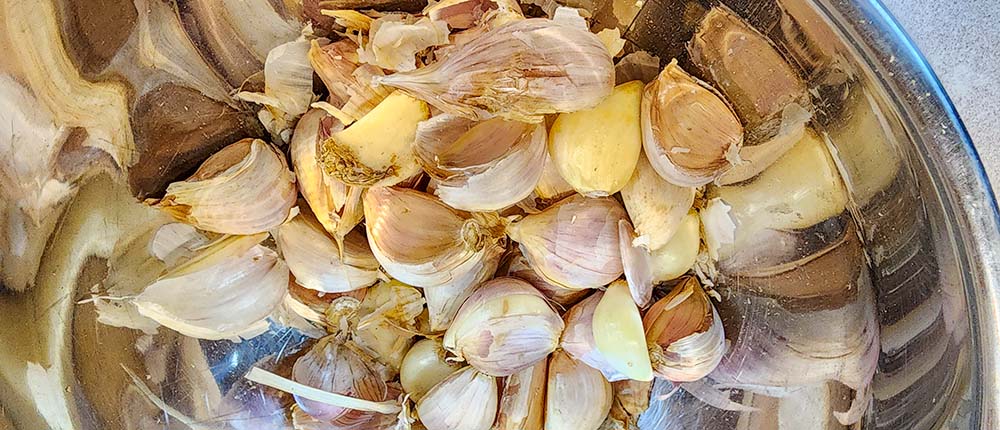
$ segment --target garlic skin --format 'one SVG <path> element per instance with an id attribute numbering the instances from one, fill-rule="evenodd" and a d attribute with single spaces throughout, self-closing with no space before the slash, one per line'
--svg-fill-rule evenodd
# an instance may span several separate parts
<path id="1" fill-rule="evenodd" d="M 313 41 L 309 53 L 310 64 L 330 92 L 328 101 L 338 112 L 338 118 L 345 124 L 350 124 L 366 115 L 393 92 L 391 88 L 371 84 L 374 78 L 384 76 L 382 69 L 368 64 L 360 64 L 357 52 L 359 46 L 348 38 L 321 47 L 317 41 Z"/>
<path id="2" fill-rule="evenodd" d="M 363 200 L 369 244 L 376 258 L 386 272 L 394 278 L 411 285 L 430 288 L 476 277 L 472 273 L 485 273 L 494 271 L 505 248 L 501 219 L 494 214 L 461 212 L 449 207 L 433 196 L 410 189 L 378 187 L 368 190 Z"/>
<path id="3" fill-rule="evenodd" d="M 461 364 L 445 361 L 446 353 L 439 339 L 422 339 L 414 344 L 409 350 L 403 360 L 400 369 L 400 382 L 405 392 L 411 396 L 414 400 L 419 401 L 429 390 L 456 371 L 462 368 Z"/>
<path id="4" fill-rule="evenodd" d="M 583 26 L 545 19 L 526 19 L 512 22 L 494 29 L 456 48 L 442 60 L 411 72 L 401 72 L 378 79 L 379 83 L 404 90 L 448 113 L 475 120 L 482 120 L 497 117 L 532 123 L 540 122 L 544 114 L 575 111 L 594 107 L 611 93 L 614 83 L 614 70 L 611 56 L 598 38 Z"/>
<path id="5" fill-rule="evenodd" d="M 411 71 L 417 68 L 416 54 L 430 47 L 446 45 L 450 42 L 449 37 L 450 33 L 448 23 L 426 17 L 418 19 L 414 22 L 409 22 L 397 14 L 390 14 L 378 18 L 372 21 L 368 36 L 359 53 L 359 60 L 388 70 L 405 71 Z"/>
<path id="6" fill-rule="evenodd" d="M 506 275 L 526 281 L 547 297 L 550 300 L 564 309 L 567 309 L 589 295 L 592 291 L 588 289 L 579 290 L 569 289 L 549 283 L 535 272 L 530 266 L 526 258 L 521 254 L 519 250 L 515 250 L 508 258 Z"/>
<path id="7" fill-rule="evenodd" d="M 565 199 L 537 214 L 528 215 L 507 227 L 507 235 L 518 243 L 523 254 L 536 272 L 550 283 L 569 289 L 600 288 L 617 279 L 623 272 L 620 250 L 618 244 L 618 221 L 626 217 L 624 209 L 612 198 L 588 198 L 577 195 Z"/>
<path id="8" fill-rule="evenodd" d="M 260 233 L 278 226 L 288 218 L 296 199 L 295 177 L 287 168 L 286 160 L 279 150 L 259 139 L 243 139 L 224 148 L 207 159 L 192 176 L 183 181 L 171 183 L 162 199 L 147 199 L 146 203 L 166 212 L 179 221 L 189 224 L 199 229 L 218 233 L 246 235 Z"/>
<path id="9" fill-rule="evenodd" d="M 258 93 L 242 91 L 236 94 L 237 98 L 264 105 L 266 110 L 262 110 L 258 115 L 266 129 L 270 132 L 273 140 L 285 143 L 289 141 L 292 126 L 295 120 L 307 111 L 315 95 L 312 91 L 313 87 L 313 70 L 309 61 L 310 42 L 303 38 L 276 46 L 268 52 L 264 67 L 265 88 L 263 93 Z"/>
<path id="10" fill-rule="evenodd" d="M 295 362 L 292 371 L 292 379 L 296 382 L 315 388 L 338 394 L 376 402 L 388 400 L 388 391 L 385 383 L 370 364 L 371 358 L 366 356 L 354 346 L 331 335 L 320 340 L 304 355 Z M 301 410 L 314 418 L 330 423 L 339 429 L 360 429 L 374 417 L 375 413 L 344 408 L 314 401 L 294 395 L 296 403 Z"/>
<path id="11" fill-rule="evenodd" d="M 632 176 L 642 149 L 642 135 L 640 123 L 640 107 L 643 89 L 642 81 L 633 81 L 615 87 L 611 95 L 606 98 L 593 108 L 559 115 L 551 127 L 548 143 L 549 153 L 561 176 L 579 193 L 591 197 L 609 196 L 621 190 Z"/>
<path id="12" fill-rule="evenodd" d="M 428 16 L 431 20 L 446 22 L 451 29 L 467 29 L 476 25 L 486 14 L 499 8 L 498 2 L 491 0 L 443 0 L 438 2 L 430 4 L 423 10 L 424 15 Z"/>
<path id="13" fill-rule="evenodd" d="M 545 401 L 545 391 L 547 383 L 548 360 L 543 360 L 535 365 L 509 376 L 506 380 L 500 396 L 499 414 L 493 430 L 542 430 L 544 423 Z"/>
<path id="14" fill-rule="evenodd" d="M 634 244 L 639 240 L 626 220 L 619 221 L 619 244 L 622 254 L 624 273 L 636 304 L 644 308 L 651 299 L 653 287 L 657 284 L 678 278 L 688 272 L 696 264 L 701 246 L 701 223 L 698 213 L 692 210 L 680 221 L 680 226 L 667 244 L 655 251 L 650 252 L 642 246 Z M 719 240 L 714 236 L 711 240 Z"/>
<path id="15" fill-rule="evenodd" d="M 535 186 L 534 193 L 538 198 L 546 201 L 553 202 L 560 200 L 574 193 L 574 189 L 561 175 L 558 170 L 553 159 L 546 150 L 546 159 L 543 167 L 541 176 Z"/>
<path id="16" fill-rule="evenodd" d="M 564 316 L 566 328 L 561 339 L 560 347 L 573 358 L 601 372 L 606 380 L 613 382 L 629 379 L 611 365 L 601 352 L 597 349 L 594 334 L 594 313 L 605 292 L 597 291 L 568 310 Z"/>
<path id="17" fill-rule="evenodd" d="M 656 251 L 668 243 L 693 204 L 696 192 L 695 188 L 675 185 L 665 180 L 655 171 L 646 158 L 642 157 L 628 183 L 621 191 L 622 200 L 639 238 L 632 245 L 642 246 L 651 251 Z"/>
<path id="18" fill-rule="evenodd" d="M 544 162 L 546 133 L 544 126 L 498 119 L 476 122 L 448 114 L 442 114 L 422 123 L 418 126 L 414 150 L 425 171 L 438 181 L 435 192 L 445 203 L 457 209 L 472 211 L 490 211 L 502 209 L 514 204 L 530 195 L 541 176 Z"/>
<path id="19" fill-rule="evenodd" d="M 697 187 L 711 182 L 723 174 L 730 166 L 743 141 L 743 128 L 736 115 L 725 101 L 704 83 L 695 79 L 677 65 L 675 60 L 666 67 L 655 80 L 648 85 L 643 93 L 641 112 L 643 145 L 647 159 L 659 175 L 673 184 L 684 187 Z"/>
<path id="20" fill-rule="evenodd" d="M 596 348 L 610 365 L 629 379 L 640 381 L 652 381 L 653 374 L 643 327 L 642 318 L 625 281 L 618 280 L 609 285 L 594 310 L 592 329 Z"/>
<path id="21" fill-rule="evenodd" d="M 484 373 L 494 376 L 508 376 L 529 367 L 542 360 L 558 347 L 560 336 L 564 328 L 563 321 L 547 302 L 544 296 L 524 281 L 514 278 L 501 277 L 486 282 L 464 303 L 450 328 L 446 332 L 442 342 L 445 348 Z"/>
<path id="22" fill-rule="evenodd" d="M 482 373 L 471 367 L 467 367 L 454 373 L 431 389 L 416 405 L 416 411 L 421 423 L 429 430 L 489 430 L 495 421 L 498 407 L 498 388 L 496 378 Z"/>
<path id="23" fill-rule="evenodd" d="M 349 302 L 341 319 L 346 319 L 348 325 L 355 323 L 353 340 L 371 353 L 372 357 L 387 367 L 387 373 L 394 376 L 399 370 L 403 359 L 412 344 L 412 340 L 418 330 L 418 319 L 424 309 L 425 300 L 417 289 L 393 280 L 380 283 L 370 288 L 356 311 L 356 318 L 351 318 Z M 328 309 L 328 319 L 335 314 Z"/>
<path id="24" fill-rule="evenodd" d="M 422 288 L 427 302 L 429 327 L 432 332 L 443 332 L 449 328 L 462 305 L 477 289 L 481 284 L 493 276 L 496 271 L 496 260 L 491 259 L 480 264 L 478 268 L 470 271 L 452 281 L 442 285 Z"/>
<path id="25" fill-rule="evenodd" d="M 573 359 L 565 352 L 557 351 L 549 361 L 548 380 L 546 390 L 545 430 L 597 430 L 604 421 L 610 410 L 613 397 L 612 386 L 598 371 Z"/>
<path id="26" fill-rule="evenodd" d="M 683 280 L 665 297 L 654 304 L 647 312 L 643 320 L 654 371 L 658 376 L 677 382 L 689 382 L 701 379 L 717 367 L 726 351 L 724 332 L 720 317 L 696 278 L 688 277 Z"/>
<path id="27" fill-rule="evenodd" d="M 276 242 L 291 272 L 299 285 L 314 290 L 335 293 L 347 292 L 370 286 L 377 282 L 379 264 L 369 248 L 366 238 L 358 232 L 352 232 L 345 237 L 340 248 L 308 210 L 303 210 L 299 215 L 280 226 L 277 231 Z"/>

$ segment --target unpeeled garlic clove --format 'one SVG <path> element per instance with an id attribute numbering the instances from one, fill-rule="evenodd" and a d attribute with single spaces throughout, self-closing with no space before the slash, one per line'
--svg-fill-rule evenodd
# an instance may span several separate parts
<path id="1" fill-rule="evenodd" d="M 549 154 L 560 174 L 577 192 L 589 197 L 608 196 L 621 191 L 632 176 L 642 149 L 642 136 L 640 122 L 640 107 L 643 89 L 642 81 L 633 81 L 615 87 L 610 95 L 593 108 L 559 115 L 550 128 L 548 143 Z"/>
<path id="2" fill-rule="evenodd" d="M 446 353 L 439 339 L 422 339 L 414 344 L 405 355 L 400 368 L 400 382 L 405 392 L 411 396 L 414 400 L 419 401 L 429 390 L 456 371 L 463 367 L 458 363 L 446 361 Z"/>
<path id="3" fill-rule="evenodd" d="M 547 382 L 548 360 L 543 360 L 535 365 L 514 374 L 507 378 L 500 396 L 499 413 L 496 424 L 492 430 L 542 430 L 544 422 L 545 402 L 545 391 Z"/>
<path id="4" fill-rule="evenodd" d="M 610 410 L 613 396 L 612 387 L 600 372 L 572 358 L 564 352 L 558 350 L 549 361 L 546 392 L 545 430 L 597 430 L 604 421 Z"/>
<path id="5" fill-rule="evenodd" d="M 367 190 L 364 199 L 365 217 L 369 243 L 376 258 L 390 276 L 411 285 L 428 288 L 450 284 L 463 279 L 477 279 L 469 273 L 483 273 L 494 270 L 504 249 L 503 226 L 500 218 L 494 214 L 462 212 L 449 207 L 433 196 L 410 189 L 378 187 Z"/>
<path id="6" fill-rule="evenodd" d="M 594 312 L 605 292 L 597 291 L 574 306 L 564 315 L 566 328 L 563 334 L 560 345 L 562 349 L 573 358 L 601 372 L 607 381 L 619 381 L 629 378 L 613 367 L 597 348 L 594 336 Z"/>
<path id="7" fill-rule="evenodd" d="M 301 384 L 328 392 L 375 402 L 381 402 L 388 399 L 388 390 L 385 383 L 371 365 L 372 359 L 356 348 L 331 335 L 320 340 L 305 354 L 296 361 L 292 370 L 292 380 Z M 338 428 L 349 428 L 367 423 L 374 417 L 375 413 L 367 411 L 344 408 L 311 400 L 295 395 L 296 403 L 302 411 L 315 418 L 331 424 Z"/>
<path id="8" fill-rule="evenodd" d="M 649 359 L 649 354 L 642 323 L 642 318 L 625 281 L 618 280 L 609 285 L 594 310 L 593 321 L 593 333 L 596 349 L 610 365 L 629 379 L 640 381 L 650 381 L 654 377 Z"/>
<path id="9" fill-rule="evenodd" d="M 288 218 L 296 199 L 295 177 L 288 169 L 284 156 L 272 146 L 259 139 L 243 139 L 224 148 L 204 161 L 197 171 L 188 179 L 170 184 L 163 199 L 147 199 L 146 203 L 165 211 L 179 221 L 192 225 L 200 229 L 218 233 L 243 235 L 260 233 L 278 226 Z"/>
<path id="10" fill-rule="evenodd" d="M 423 291 L 427 301 L 429 325 L 432 332 L 441 332 L 449 328 L 462 305 L 476 290 L 480 285 L 495 274 L 497 261 L 492 258 L 480 263 L 477 268 L 469 271 L 460 277 L 443 285 L 431 287 L 425 287 Z"/>
<path id="11" fill-rule="evenodd" d="M 532 285 L 549 299 L 565 309 L 575 304 L 592 292 L 591 290 L 587 289 L 578 290 L 574 289 L 569 289 L 556 285 L 550 283 L 536 273 L 530 266 L 527 260 L 519 250 L 515 250 L 509 257 L 506 274 L 525 281 Z"/>
<path id="12" fill-rule="evenodd" d="M 415 406 L 421 423 L 429 430 L 489 430 L 495 421 L 498 407 L 498 387 L 496 378 L 477 371 L 474 367 L 469 366 L 452 374 L 431 389 Z"/>
<path id="13" fill-rule="evenodd" d="M 388 368 L 390 374 L 395 375 L 399 370 L 403 359 L 410 347 L 418 327 L 418 318 L 424 310 L 425 301 L 419 290 L 393 280 L 380 283 L 370 288 L 358 307 L 356 312 L 357 318 L 351 318 L 349 308 L 344 317 L 355 324 L 353 340 L 369 351 L 373 357 Z"/>
<path id="14" fill-rule="evenodd" d="M 309 210 L 303 210 L 299 215 L 280 226 L 276 236 L 276 242 L 291 272 L 299 285 L 319 291 L 335 293 L 341 293 L 367 287 L 377 282 L 379 264 L 370 250 L 366 239 L 361 233 L 353 232 L 345 236 L 341 249 L 329 236 Z"/>
<path id="15" fill-rule="evenodd" d="M 675 60 L 662 71 L 656 80 L 647 85 L 642 98 L 642 123 L 643 145 L 647 159 L 658 174 L 671 183 L 685 187 L 697 187 L 713 181 L 729 169 L 743 141 L 743 131 L 741 123 L 727 103 L 706 84 L 695 79 L 677 65 Z"/>
<path id="16" fill-rule="evenodd" d="M 357 54 L 358 48 L 357 44 L 349 39 L 344 39 L 321 47 L 318 42 L 313 41 L 309 53 L 309 59 L 312 66 L 330 92 L 329 102 L 336 111 L 337 116 L 347 125 L 364 116 L 372 110 L 392 92 L 391 88 L 373 84 L 373 79 L 384 76 L 382 69 L 369 64 L 361 64 Z"/>
<path id="17" fill-rule="evenodd" d="M 476 25 L 490 11 L 498 9 L 498 4 L 493 0 L 444 0 L 428 5 L 422 12 L 432 20 L 434 20 L 446 22 L 451 29 L 467 29 Z"/>
<path id="18" fill-rule="evenodd" d="M 671 381 L 682 382 L 696 381 L 712 372 L 722 359 L 726 349 L 723 327 L 717 312 L 695 277 L 689 277 L 684 279 L 665 297 L 655 303 L 647 312 L 643 320 L 646 335 L 655 374 Z"/>
<path id="19" fill-rule="evenodd" d="M 675 279 L 688 272 L 696 264 L 701 246 L 701 225 L 698 213 L 691 209 L 682 220 L 673 237 L 661 248 L 651 252 L 641 245 L 635 245 L 638 239 L 626 219 L 619 222 L 619 243 L 622 254 L 624 273 L 636 304 L 644 308 L 651 301 L 653 287 L 659 283 Z"/>
<path id="20" fill-rule="evenodd" d="M 364 299 L 368 289 L 359 289 L 344 293 L 326 293 L 304 287 L 298 284 L 292 275 L 289 280 L 288 289 L 288 293 L 284 299 L 284 305 L 291 311 L 305 319 L 311 322 L 323 325 L 326 324 L 325 312 L 334 301 L 341 297 L 350 297 L 359 301 Z"/>
<path id="21" fill-rule="evenodd" d="M 577 195 L 565 199 L 539 213 L 526 216 L 522 219 L 509 225 L 507 229 L 508 236 L 519 243 L 521 251 L 535 271 L 549 282 L 567 289 L 600 288 L 617 279 L 623 272 L 618 240 L 618 221 L 626 217 L 624 209 L 612 198 L 588 198 Z"/>
<path id="22" fill-rule="evenodd" d="M 529 367 L 542 360 L 557 348 L 564 324 L 542 295 L 529 284 L 516 278 L 502 277 L 486 282 L 463 304 L 452 325 L 446 332 L 443 341 L 444 347 L 482 372 L 495 376 L 507 376 Z"/>
<path id="23" fill-rule="evenodd" d="M 628 183 L 621 191 L 622 201 L 639 237 L 632 245 L 642 246 L 651 251 L 656 251 L 668 243 L 693 204 L 696 192 L 696 188 L 677 186 L 667 181 L 657 174 L 646 158 L 642 157 Z"/>
<path id="24" fill-rule="evenodd" d="M 418 126 L 414 150 L 425 170 L 437 181 L 435 193 L 447 204 L 457 209 L 473 211 L 488 211 L 497 210 L 510 206 L 527 197 L 532 191 L 541 176 L 545 154 L 545 126 L 498 119 L 477 122 L 448 114 L 442 114 L 422 123 Z"/>

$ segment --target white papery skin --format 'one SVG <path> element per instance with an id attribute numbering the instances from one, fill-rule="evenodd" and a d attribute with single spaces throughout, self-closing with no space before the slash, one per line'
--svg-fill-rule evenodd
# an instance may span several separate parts
<path id="1" fill-rule="evenodd" d="M 470 366 L 454 373 L 431 389 L 416 405 L 416 411 L 421 423 L 429 430 L 489 430 L 495 421 L 498 407 L 498 387 L 496 378 L 480 372 Z"/>
<path id="2" fill-rule="evenodd" d="M 370 250 L 366 239 L 361 233 L 351 232 L 344 238 L 341 250 L 309 211 L 304 212 L 280 226 L 276 236 L 276 240 L 284 258 L 297 283 L 304 287 L 319 291 L 338 293 L 351 291 L 369 286 L 377 282 L 379 264 Z"/>
<path id="3" fill-rule="evenodd" d="M 604 421 L 610 410 L 613 398 L 612 386 L 598 371 L 572 358 L 564 352 L 558 351 L 550 358 L 546 396 L 546 411 L 545 430 L 597 430 Z"/>
<path id="4" fill-rule="evenodd" d="M 342 128 L 341 124 L 319 109 L 312 109 L 299 119 L 289 145 L 289 151 L 299 190 L 309 205 L 316 218 L 329 233 L 336 234 L 340 231 L 341 218 L 340 213 L 343 209 L 348 197 L 348 185 L 325 175 L 318 160 L 318 151 L 320 128 L 324 122 L 333 122 L 332 132 Z"/>
<path id="5" fill-rule="evenodd" d="M 722 359 L 726 349 L 724 330 L 718 313 L 695 277 L 688 277 L 682 281 L 665 297 L 656 302 L 645 314 L 643 323 L 650 348 L 653 369 L 656 374 L 671 381 L 682 382 L 695 381 L 704 377 L 714 370 Z"/>

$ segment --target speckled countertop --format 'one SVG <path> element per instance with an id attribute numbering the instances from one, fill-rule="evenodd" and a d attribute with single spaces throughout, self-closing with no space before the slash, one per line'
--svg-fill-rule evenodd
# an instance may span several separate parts
<path id="1" fill-rule="evenodd" d="M 985 166 L 994 190 L 1000 192 L 1000 21 L 1000 0 L 882 0 L 926 57 L 954 103 L 972 138 Z"/>

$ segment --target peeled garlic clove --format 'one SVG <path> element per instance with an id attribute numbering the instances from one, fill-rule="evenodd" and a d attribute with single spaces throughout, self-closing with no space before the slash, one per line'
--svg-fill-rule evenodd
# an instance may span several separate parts
<path id="1" fill-rule="evenodd" d="M 561 348 L 573 358 L 601 372 L 607 381 L 619 381 L 629 378 L 613 367 L 597 348 L 594 336 L 594 313 L 605 292 L 597 291 L 570 309 L 564 316 L 566 327 L 560 343 Z"/>
<path id="2" fill-rule="evenodd" d="M 286 293 L 288 281 L 288 268 L 273 251 L 257 244 L 268 235 L 260 234 L 251 236 L 227 236 L 203 247 L 190 259 L 169 270 L 135 298 L 135 304 L 141 314 L 185 335 L 209 340 L 249 338 L 268 330 L 267 318 L 280 304 Z"/>
<path id="3" fill-rule="evenodd" d="M 399 369 L 417 331 L 418 318 L 423 312 L 425 301 L 419 290 L 396 281 L 387 281 L 371 287 L 357 309 L 355 318 L 351 318 L 349 309 L 344 318 L 356 323 L 353 336 L 354 341 L 368 350 L 375 359 L 389 368 L 391 374 L 395 374 Z"/>
<path id="4" fill-rule="evenodd" d="M 295 362 L 292 371 L 292 380 L 301 384 L 328 392 L 375 402 L 381 402 L 388 399 L 388 391 L 385 383 L 370 364 L 372 359 L 356 348 L 332 336 L 328 336 L 320 340 L 304 355 Z M 362 424 L 371 420 L 375 413 L 366 411 L 350 409 L 318 402 L 295 395 L 295 400 L 300 409 L 314 418 L 328 422 L 341 428 L 345 428 Z"/>
<path id="5" fill-rule="evenodd" d="M 565 309 L 573 305 L 592 292 L 588 289 L 579 290 L 573 289 L 569 289 L 549 283 L 535 272 L 530 266 L 526 258 L 517 250 L 510 258 L 506 274 L 525 281 L 532 285 L 549 299 Z"/>
<path id="6" fill-rule="evenodd" d="M 498 388 L 496 378 L 482 373 L 471 367 L 465 367 L 446 378 L 429 391 L 416 405 L 416 411 L 421 423 L 429 430 L 489 430 L 495 421 L 498 405 Z"/>
<path id="7" fill-rule="evenodd" d="M 743 131 L 741 123 L 727 103 L 706 84 L 695 79 L 677 65 L 675 60 L 666 67 L 655 80 L 648 85 L 643 93 L 641 110 L 643 145 L 647 159 L 659 175 L 671 183 L 685 187 L 696 187 L 709 183 L 720 176 L 728 169 L 743 140 Z"/>
<path id="8" fill-rule="evenodd" d="M 649 345 L 654 373 L 671 381 L 682 382 L 696 381 L 712 372 L 722 359 L 726 349 L 722 323 L 713 305 L 695 277 L 688 277 L 683 280 L 665 297 L 654 304 L 647 312 L 643 320 L 647 341 Z"/>
<path id="9" fill-rule="evenodd" d="M 625 210 L 612 198 L 588 198 L 577 195 L 563 200 L 539 213 L 526 216 L 521 220 L 511 224 L 507 229 L 508 236 L 519 243 L 521 251 L 535 271 L 549 282 L 570 289 L 600 288 L 617 279 L 623 272 L 618 240 L 618 221 L 625 218 Z"/>
<path id="10" fill-rule="evenodd" d="M 516 373 L 507 378 L 500 396 L 499 415 L 493 430 L 542 430 L 544 421 L 545 393 L 548 365 L 547 360 L 543 360 L 531 367 Z"/>
<path id="11" fill-rule="evenodd" d="M 410 189 L 378 187 L 367 190 L 364 199 L 364 209 L 369 243 L 375 256 L 389 275 L 405 283 L 420 287 L 432 287 L 445 285 L 463 279 L 472 272 L 478 272 L 491 265 L 495 268 L 504 249 L 502 232 L 503 228 L 500 218 L 494 214 L 461 212 L 449 207 L 433 196 Z"/>
<path id="12" fill-rule="evenodd" d="M 460 364 L 446 361 L 446 353 L 439 339 L 423 339 L 414 344 L 409 350 L 403 360 L 400 369 L 400 382 L 405 392 L 418 401 L 434 386 L 462 367 Z"/>
<path id="13" fill-rule="evenodd" d="M 611 384 L 596 370 L 572 358 L 564 352 L 558 350 L 552 357 L 549 362 L 546 396 L 545 430 L 597 430 L 604 421 L 611 407 L 613 395 Z"/>
<path id="14" fill-rule="evenodd" d="M 397 91 L 387 97 L 372 110 L 347 128 L 334 133 L 321 143 L 319 158 L 325 172 L 331 176 L 349 185 L 366 186 L 387 186 L 395 184 L 419 172 L 420 167 L 413 153 L 412 145 L 418 123 L 430 117 L 426 104 Z"/>
<path id="15" fill-rule="evenodd" d="M 529 284 L 516 278 L 495 278 L 485 283 L 464 303 L 450 328 L 446 331 L 443 342 L 445 348 L 484 373 L 495 376 L 508 376 L 533 365 L 544 358 L 557 348 L 564 324 L 542 295 Z"/>
<path id="16" fill-rule="evenodd" d="M 612 58 L 596 35 L 589 32 L 585 24 L 581 26 L 545 19 L 528 19 L 515 21 L 492 30 L 458 47 L 442 60 L 414 71 L 397 73 L 377 80 L 382 84 L 402 89 L 446 112 L 479 121 L 497 116 L 513 120 L 536 123 L 541 121 L 544 114 L 592 108 L 611 93 L 614 81 Z"/>
<path id="17" fill-rule="evenodd" d="M 162 199 L 147 199 L 146 203 L 165 211 L 179 221 L 192 225 L 200 229 L 225 234 L 256 234 L 276 227 L 287 219 L 296 199 L 295 178 L 288 169 L 284 156 L 272 146 L 258 139 L 243 139 L 224 148 L 207 159 L 192 176 L 183 181 L 171 183 Z"/>
<path id="18" fill-rule="evenodd" d="M 377 281 L 379 264 L 369 248 L 366 238 L 358 232 L 352 232 L 345 237 L 341 249 L 308 210 L 303 210 L 299 215 L 280 226 L 276 236 L 276 241 L 291 272 L 295 277 L 298 284 L 314 290 L 335 293 L 346 292 L 370 286 Z"/>
<path id="19" fill-rule="evenodd" d="M 594 197 L 611 195 L 621 190 L 633 175 L 642 147 L 642 136 L 640 124 L 640 107 L 643 90 L 643 82 L 633 81 L 615 87 L 611 95 L 606 98 L 593 108 L 559 115 L 551 127 L 549 135 L 549 152 L 561 176 L 578 192 L 586 196 Z"/>
<path id="20" fill-rule="evenodd" d="M 659 283 L 675 279 L 686 273 L 695 265 L 700 251 L 701 241 L 701 225 L 698 213 L 692 210 L 680 221 L 680 226 L 667 244 L 652 253 L 642 246 L 635 245 L 637 238 L 626 220 L 619 221 L 619 243 L 622 254 L 625 276 L 636 303 L 641 307 L 645 307 L 650 301 L 653 287 Z"/>
<path id="21" fill-rule="evenodd" d="M 619 280 L 611 283 L 594 310 L 593 327 L 596 348 L 610 365 L 630 379 L 641 381 L 650 381 L 653 377 L 642 321 L 638 308 L 632 298 L 628 286 L 624 281 Z"/>
<path id="22" fill-rule="evenodd" d="M 678 186 L 671 183 L 659 176 L 647 160 L 643 156 L 628 183 L 621 191 L 622 201 L 639 237 L 634 244 L 643 246 L 652 252 L 664 246 L 672 237 L 693 204 L 696 192 L 695 188 Z"/>

